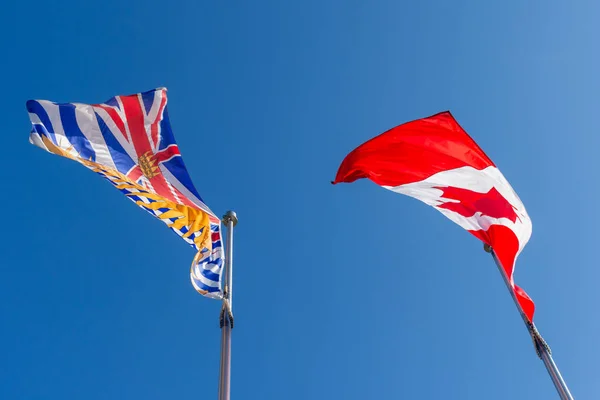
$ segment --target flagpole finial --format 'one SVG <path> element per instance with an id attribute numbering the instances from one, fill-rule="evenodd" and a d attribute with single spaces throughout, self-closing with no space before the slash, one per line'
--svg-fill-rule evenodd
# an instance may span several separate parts
<path id="1" fill-rule="evenodd" d="M 231 211 L 227 211 L 223 217 L 222 222 L 227 225 L 231 222 L 233 223 L 233 226 L 236 226 L 238 221 L 237 216 L 235 212 L 230 210 Z"/>
<path id="2" fill-rule="evenodd" d="M 484 251 L 488 252 L 486 253 L 491 253 L 493 249 L 492 248 L 489 244 L 485 243 L 483 247 L 484 249 Z"/>

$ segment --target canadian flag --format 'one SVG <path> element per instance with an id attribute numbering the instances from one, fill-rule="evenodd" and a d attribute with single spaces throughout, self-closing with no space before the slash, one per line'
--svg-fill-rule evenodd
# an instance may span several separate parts
<path id="1" fill-rule="evenodd" d="M 366 142 L 347 155 L 338 170 L 334 184 L 342 182 L 349 183 L 362 178 L 367 178 L 386 189 L 413 197 L 431 206 L 487 244 L 492 247 L 505 272 L 510 284 L 525 315 L 532 323 L 534 311 L 534 303 L 525 292 L 514 283 L 513 274 L 516 259 L 530 238 L 532 229 L 531 221 L 522 202 L 497 167 L 457 122 L 449 112 L 443 112 L 430 117 L 409 122 L 398 126 Z"/>

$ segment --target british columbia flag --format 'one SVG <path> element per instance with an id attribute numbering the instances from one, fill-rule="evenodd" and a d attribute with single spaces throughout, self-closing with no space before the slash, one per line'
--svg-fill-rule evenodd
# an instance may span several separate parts
<path id="1" fill-rule="evenodd" d="M 75 160 L 104 177 L 135 203 L 165 223 L 175 232 L 198 251 L 192 265 L 190 274 L 192 283 L 197 291 L 208 297 L 221 298 L 220 280 L 223 262 L 223 251 L 220 233 L 220 221 L 204 202 L 194 186 L 185 166 L 171 129 L 167 109 L 167 89 L 161 88 L 146 92 L 124 96 L 116 96 L 101 104 L 59 103 L 42 100 L 31 100 L 26 103 L 32 125 L 30 142 L 52 153 Z"/>

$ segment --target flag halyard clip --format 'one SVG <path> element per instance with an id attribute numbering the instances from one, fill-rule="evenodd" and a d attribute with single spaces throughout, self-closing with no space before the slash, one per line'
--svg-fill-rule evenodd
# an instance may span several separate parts
<path id="1" fill-rule="evenodd" d="M 232 330 L 234 326 L 234 317 L 232 312 L 228 301 L 226 297 L 224 297 L 223 300 L 223 305 L 221 310 L 219 319 L 220 323 L 220 328 L 223 328 L 225 324 L 225 318 L 228 318 L 229 323 L 231 327 Z M 226 296 L 226 292 L 225 290 L 225 294 Z"/>
<path id="2" fill-rule="evenodd" d="M 552 353 L 551 348 L 543 338 L 533 323 L 527 321 L 527 326 L 533 341 L 534 346 L 537 354 L 540 359 L 542 359 L 542 352 L 544 348 L 550 356 Z"/>

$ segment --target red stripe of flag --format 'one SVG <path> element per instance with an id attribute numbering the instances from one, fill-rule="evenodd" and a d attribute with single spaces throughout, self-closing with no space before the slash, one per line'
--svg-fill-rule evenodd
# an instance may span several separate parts
<path id="1" fill-rule="evenodd" d="M 457 122 L 449 112 L 443 112 L 427 118 L 413 121 L 397 126 L 366 142 L 347 155 L 337 173 L 334 183 L 351 182 L 363 178 L 368 178 L 379 185 L 394 186 L 420 181 L 439 172 L 469 166 L 481 170 L 494 164 Z"/>
<path id="2" fill-rule="evenodd" d="M 125 129 L 125 125 L 122 119 L 117 111 L 112 107 L 101 104 L 97 104 L 92 106 L 101 108 L 106 111 L 109 116 L 115 124 L 127 142 L 129 142 Z"/>
<path id="3" fill-rule="evenodd" d="M 161 97 L 159 109 L 157 115 L 155 119 L 151 125 L 151 139 L 154 145 L 154 148 L 158 148 L 159 144 L 159 124 L 162 118 L 163 111 L 167 101 L 167 97 L 166 92 L 162 91 L 163 92 L 159 92 L 159 96 Z"/>

